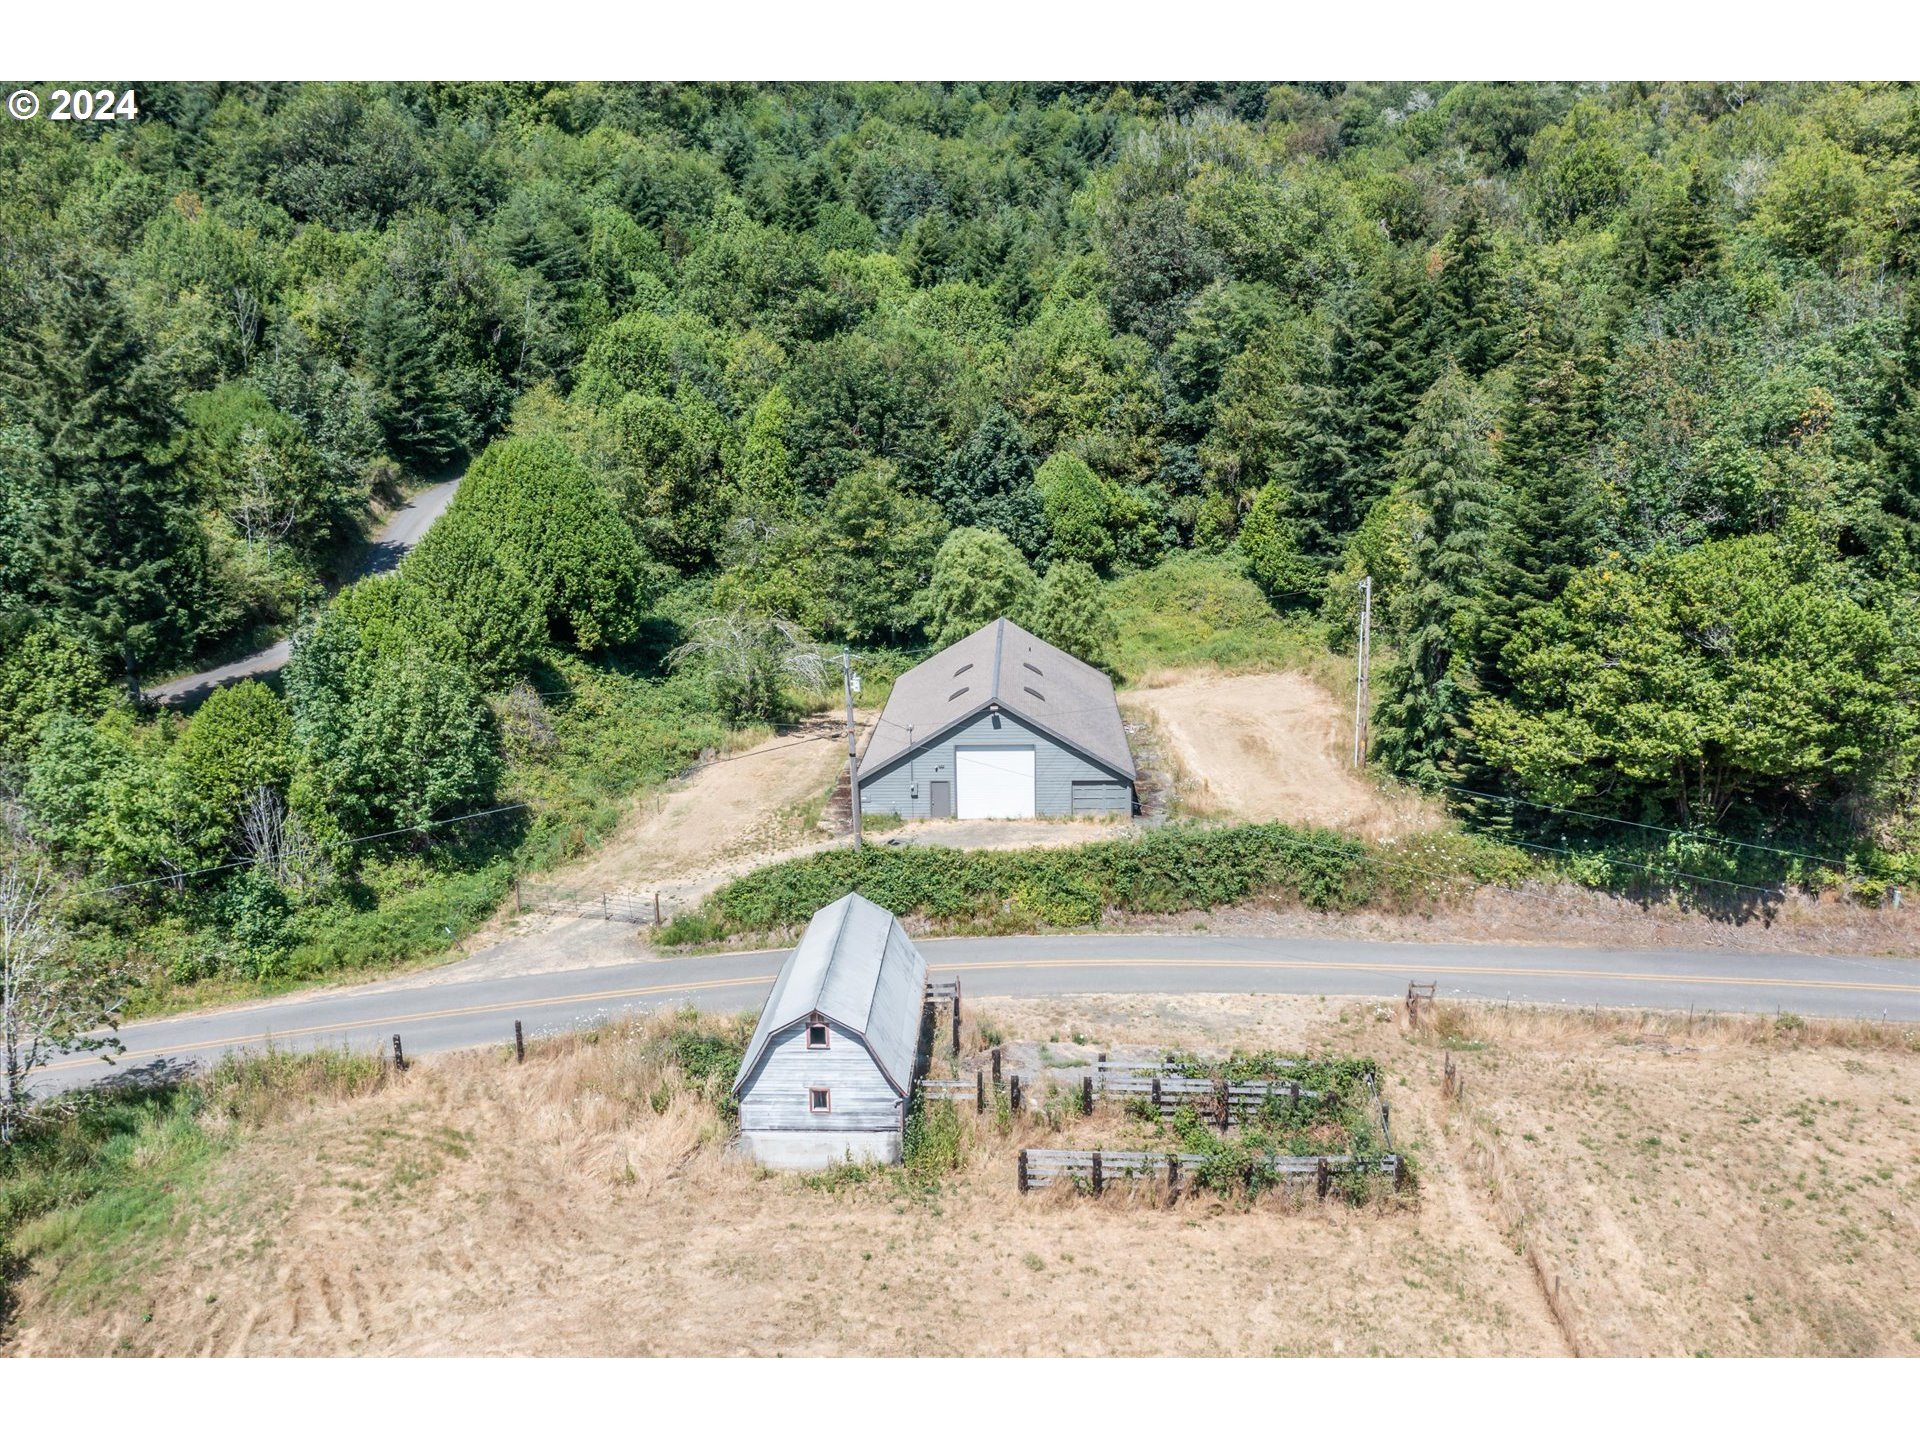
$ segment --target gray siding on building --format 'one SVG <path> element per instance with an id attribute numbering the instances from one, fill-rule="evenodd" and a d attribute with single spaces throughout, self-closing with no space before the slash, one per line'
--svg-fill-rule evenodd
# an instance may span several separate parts
<path id="1" fill-rule="evenodd" d="M 787 1130 L 810 1132 L 898 1132 L 903 1118 L 902 1102 L 859 1037 L 836 1022 L 827 1020 L 831 1043 L 827 1050 L 809 1049 L 806 1044 L 807 1021 L 801 1020 L 770 1036 L 762 1056 L 738 1088 L 742 1131 Z M 821 1116 L 809 1112 L 807 1090 L 820 1085 L 831 1090 L 832 1112 Z M 901 1082 L 911 1086 L 910 1075 Z"/>
<path id="2" fill-rule="evenodd" d="M 1071 787 L 1072 814 L 1131 813 L 1131 789 L 1125 782 L 1105 780 L 1075 780 Z"/>
<path id="3" fill-rule="evenodd" d="M 1031 746 L 1035 752 L 1035 814 L 1042 816 L 1066 816 L 1074 813 L 1074 782 L 1104 781 L 1108 812 L 1126 814 L 1131 813 L 1132 784 L 1021 723 L 1016 717 L 1004 712 L 976 716 L 972 721 L 923 745 L 916 740 L 916 748 L 877 774 L 861 776 L 862 810 L 868 814 L 898 814 L 909 819 L 930 817 L 930 781 L 954 779 L 955 746 L 982 745 Z M 1092 813 L 1083 794 L 1081 813 Z M 957 814 L 961 798 L 956 793 L 954 799 Z"/>

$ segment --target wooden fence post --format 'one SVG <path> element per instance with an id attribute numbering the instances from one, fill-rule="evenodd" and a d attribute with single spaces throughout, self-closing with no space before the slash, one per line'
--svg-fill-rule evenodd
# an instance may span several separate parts
<path id="1" fill-rule="evenodd" d="M 521 1021 L 515 1020 L 514 1025 L 514 1037 L 517 1063 L 524 1063 L 525 1053 L 523 1026 Z"/>
<path id="2" fill-rule="evenodd" d="M 1168 1204 L 1172 1203 L 1178 1190 L 1180 1166 L 1178 1153 L 1168 1153 L 1166 1157 L 1168 1182 Z"/>
<path id="3" fill-rule="evenodd" d="M 517 876 L 514 882 L 515 908 L 515 914 L 521 914 L 523 909 L 521 882 Z"/>
<path id="4" fill-rule="evenodd" d="M 1404 1187 L 1406 1176 L 1406 1167 L 1404 1157 L 1396 1153 L 1393 1158 L 1393 1172 L 1395 1189 L 1398 1190 Z"/>
<path id="5" fill-rule="evenodd" d="M 1156 1111 L 1161 1107 L 1162 1099 L 1161 1077 L 1156 1073 L 1151 1079 L 1151 1098 Z"/>
<path id="6" fill-rule="evenodd" d="M 1001 1048 L 997 1045 L 992 1048 L 991 1055 L 991 1080 L 997 1088 L 1002 1079 L 1001 1056 Z"/>
<path id="7" fill-rule="evenodd" d="M 1009 1085 L 1010 1113 L 1014 1115 L 1019 1115 L 1021 1104 L 1021 1091 L 1020 1078 L 1017 1074 L 1010 1078 Z"/>
<path id="8" fill-rule="evenodd" d="M 1091 1076 L 1085 1076 L 1083 1080 L 1081 1106 L 1083 1115 L 1091 1115 L 1093 1110 L 1093 1080 Z"/>
<path id="9" fill-rule="evenodd" d="M 392 1037 L 392 1045 L 395 1069 L 401 1071 L 406 1070 L 406 1064 L 403 1052 L 401 1034 L 395 1033 Z"/>
<path id="10" fill-rule="evenodd" d="M 1316 1185 L 1318 1198 L 1324 1201 L 1328 1196 L 1330 1189 L 1330 1169 L 1327 1159 L 1323 1156 L 1318 1159 L 1316 1174 Z"/>
<path id="11" fill-rule="evenodd" d="M 656 890 L 653 897 L 654 925 L 657 929 L 662 923 L 660 894 Z"/>
<path id="12" fill-rule="evenodd" d="M 1300 1086 L 1297 1080 L 1291 1083 L 1290 1094 L 1290 1103 L 1296 1110 L 1300 1100 Z"/>
<path id="13" fill-rule="evenodd" d="M 1018 1161 L 1018 1185 L 1019 1193 L 1026 1194 L 1029 1190 L 1028 1151 L 1023 1149 L 1019 1152 Z"/>
<path id="14" fill-rule="evenodd" d="M 1218 1082 L 1218 1090 L 1217 1094 L 1219 1117 L 1219 1130 L 1224 1133 L 1229 1129 L 1231 1113 L 1229 1082 L 1223 1077 Z"/>
<path id="15" fill-rule="evenodd" d="M 957 1056 L 961 1045 L 961 1011 L 960 982 L 956 978 L 952 1004 L 951 1023 L 951 1050 Z"/>
<path id="16" fill-rule="evenodd" d="M 1095 1196 L 1103 1194 L 1103 1171 L 1102 1154 L 1098 1149 L 1092 1153 L 1092 1189 Z"/>
<path id="17" fill-rule="evenodd" d="M 976 1072 L 976 1114 L 983 1114 L 986 1107 L 986 1079 L 985 1072 Z"/>

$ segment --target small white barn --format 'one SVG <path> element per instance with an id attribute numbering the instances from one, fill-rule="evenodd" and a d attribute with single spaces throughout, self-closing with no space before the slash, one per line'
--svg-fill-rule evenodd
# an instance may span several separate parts
<path id="1" fill-rule="evenodd" d="M 899 1161 L 906 1110 L 918 1072 L 927 964 L 892 914 L 855 892 L 815 913 L 801 940 L 782 965 L 750 1041 L 732 1091 L 740 1107 L 741 1146 L 753 1159 L 777 1168 L 814 1169 L 846 1159 Z"/>

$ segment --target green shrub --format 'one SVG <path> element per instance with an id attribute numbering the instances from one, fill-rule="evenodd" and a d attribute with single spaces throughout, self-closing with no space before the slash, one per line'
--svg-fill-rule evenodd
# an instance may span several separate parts
<path id="1" fill-rule="evenodd" d="M 721 938 L 725 930 L 699 912 L 690 911 L 674 916 L 661 927 L 657 936 L 660 943 L 671 946 L 690 945 L 705 943 Z"/>
<path id="2" fill-rule="evenodd" d="M 929 1101 L 917 1095 L 905 1121 L 902 1155 L 904 1165 L 918 1179 L 931 1180 L 960 1168 L 964 1159 L 962 1126 L 954 1104 L 947 1100 Z"/>
<path id="3" fill-rule="evenodd" d="M 1278 669 L 1303 663 L 1308 654 L 1319 649 L 1314 622 L 1282 620 L 1234 557 L 1187 553 L 1108 583 L 1104 599 L 1118 634 L 1112 660 L 1118 672 L 1132 677 L 1160 668 L 1206 665 L 1238 670 Z"/>
<path id="4" fill-rule="evenodd" d="M 854 889 L 895 913 L 946 923 L 1086 925 L 1110 909 L 1126 914 L 1163 914 L 1235 904 L 1258 898 L 1295 898 L 1315 908 L 1348 911 L 1372 900 L 1380 884 L 1374 853 L 1363 842 L 1327 831 L 1304 831 L 1272 823 L 1233 827 L 1167 826 L 1140 836 L 1070 847 L 974 852 L 932 846 L 831 851 L 765 867 L 725 885 L 707 903 L 703 917 L 662 933 L 665 943 L 691 943 L 732 934 L 800 926 L 818 909 Z"/>

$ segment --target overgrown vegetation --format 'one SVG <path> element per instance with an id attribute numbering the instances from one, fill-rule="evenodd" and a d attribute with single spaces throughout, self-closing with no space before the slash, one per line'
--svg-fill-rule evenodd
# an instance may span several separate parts
<path id="1" fill-rule="evenodd" d="M 1371 904 L 1410 908 L 1432 905 L 1484 883 L 1511 883 L 1538 870 L 1524 853 L 1470 836 L 1444 834 L 1381 847 L 1334 832 L 1267 824 L 1225 827 L 1170 825 L 1133 837 L 1075 846 L 972 852 L 927 845 L 835 850 L 763 867 L 718 889 L 698 912 L 684 912 L 660 933 L 663 944 L 702 943 L 740 933 L 778 931 L 804 924 L 814 911 L 854 889 L 900 916 L 1011 932 L 1037 926 L 1073 927 L 1095 924 L 1110 911 L 1123 915 L 1167 914 L 1272 899 L 1343 911 Z"/>
<path id="2" fill-rule="evenodd" d="M 1170 1054 L 1165 1059 L 1170 1073 L 1232 1083 L 1267 1082 L 1300 1087 L 1302 1098 L 1296 1103 L 1289 1093 L 1272 1096 L 1229 1129 L 1222 1132 L 1214 1119 L 1189 1104 L 1164 1117 L 1149 1102 L 1136 1113 L 1145 1130 L 1142 1149 L 1175 1147 L 1207 1157 L 1194 1177 L 1199 1185 L 1218 1193 L 1254 1195 L 1279 1182 L 1258 1163 L 1266 1155 L 1343 1155 L 1366 1160 L 1388 1152 L 1374 1099 L 1375 1067 L 1371 1060 L 1348 1057 L 1235 1051 L 1223 1060 L 1209 1060 L 1190 1053 Z M 1370 1198 L 1391 1182 L 1374 1172 L 1340 1171 L 1331 1180 L 1344 1197 L 1355 1203 Z"/>

